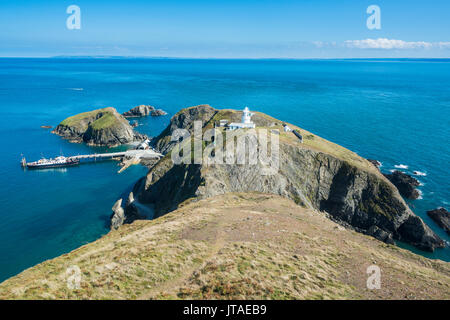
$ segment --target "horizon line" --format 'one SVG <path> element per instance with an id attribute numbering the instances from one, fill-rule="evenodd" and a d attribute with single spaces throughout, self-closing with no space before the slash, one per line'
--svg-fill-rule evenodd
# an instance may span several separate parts
<path id="1" fill-rule="evenodd" d="M 387 58 L 379 57 L 332 57 L 326 58 L 310 57 L 300 58 L 278 57 L 200 57 L 178 56 L 174 57 L 158 56 L 148 56 L 118 55 L 59 55 L 55 56 L 0 56 L 0 59 L 71 59 L 80 58 L 103 59 L 160 59 L 175 60 L 179 59 L 202 60 L 450 60 L 450 57 L 385 57 Z"/>

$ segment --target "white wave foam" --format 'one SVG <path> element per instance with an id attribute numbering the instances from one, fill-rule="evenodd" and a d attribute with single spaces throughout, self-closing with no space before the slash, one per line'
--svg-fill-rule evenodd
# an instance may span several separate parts
<path id="1" fill-rule="evenodd" d="M 395 168 L 403 169 L 407 169 L 410 167 L 408 165 L 400 164 L 398 165 L 394 165 Z"/>
<path id="2" fill-rule="evenodd" d="M 418 171 L 413 171 L 413 174 L 419 176 L 426 176 L 428 175 L 424 172 Z"/>
<path id="3" fill-rule="evenodd" d="M 416 199 L 419 200 L 423 199 L 423 192 L 421 190 L 417 189 L 417 190 L 419 194 L 418 198 Z"/>
<path id="4" fill-rule="evenodd" d="M 82 91 L 85 89 L 81 88 L 67 88 L 70 90 L 78 91 Z"/>

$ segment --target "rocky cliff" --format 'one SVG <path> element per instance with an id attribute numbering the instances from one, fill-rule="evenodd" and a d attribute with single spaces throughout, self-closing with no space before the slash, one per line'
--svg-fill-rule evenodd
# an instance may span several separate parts
<path id="1" fill-rule="evenodd" d="M 172 117 L 170 125 L 154 141 L 154 146 L 167 155 L 150 169 L 148 174 L 137 183 L 133 191 L 141 203 L 153 204 L 157 217 L 177 208 L 180 203 L 187 200 L 198 200 L 232 192 L 259 192 L 275 194 L 294 200 L 299 205 L 328 213 L 330 218 L 346 226 L 375 237 L 391 244 L 394 239 L 404 241 L 424 250 L 432 251 L 436 248 L 445 246 L 443 241 L 418 217 L 410 210 L 396 189 L 371 163 L 352 152 L 293 125 L 289 124 L 291 128 L 299 131 L 304 138 L 302 143 L 290 132 L 283 132 L 282 122 L 261 113 L 256 113 L 252 119 L 259 128 L 266 128 L 271 132 L 279 129 L 279 169 L 273 174 L 266 175 L 260 174 L 267 169 L 260 164 L 235 165 L 219 164 L 215 165 L 195 164 L 186 164 L 174 165 L 170 157 L 171 151 L 177 142 L 170 139 L 174 129 L 182 128 L 192 132 L 194 120 L 202 120 L 204 130 L 211 128 L 220 120 L 239 121 L 241 113 L 233 110 L 217 110 L 207 105 L 202 105 L 182 110 Z"/>
<path id="2" fill-rule="evenodd" d="M 418 199 L 420 196 L 420 192 L 416 188 L 421 184 L 418 180 L 411 176 L 400 171 L 397 170 L 389 174 L 384 174 L 384 176 L 390 180 L 397 188 L 402 196 L 409 199 Z"/>
<path id="3" fill-rule="evenodd" d="M 100 145 L 113 146 L 143 140 L 147 137 L 134 131 L 129 122 L 112 107 L 108 107 L 72 116 L 62 121 L 52 132 L 74 142 L 84 142 L 90 145 Z"/>

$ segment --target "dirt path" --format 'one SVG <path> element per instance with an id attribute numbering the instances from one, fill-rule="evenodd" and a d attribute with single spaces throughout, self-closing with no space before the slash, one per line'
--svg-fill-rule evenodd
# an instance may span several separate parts
<path id="1" fill-rule="evenodd" d="M 167 293 L 172 293 L 178 291 L 177 289 L 184 285 L 195 271 L 200 269 L 204 267 L 210 260 L 213 257 L 223 248 L 226 242 L 225 237 L 224 227 L 225 223 L 223 214 L 217 214 L 214 219 L 209 222 L 215 225 L 214 230 L 217 231 L 216 234 L 215 240 L 210 247 L 207 252 L 202 264 L 196 265 L 187 269 L 179 276 L 165 282 L 151 289 L 147 292 L 138 297 L 139 300 L 146 300 L 150 299 L 155 298 L 159 295 Z"/>

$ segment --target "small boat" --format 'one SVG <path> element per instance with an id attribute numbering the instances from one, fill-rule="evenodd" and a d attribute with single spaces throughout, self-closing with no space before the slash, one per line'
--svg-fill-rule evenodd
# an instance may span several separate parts
<path id="1" fill-rule="evenodd" d="M 72 158 L 67 158 L 63 156 L 59 156 L 54 159 L 47 159 L 43 158 L 37 161 L 27 163 L 22 160 L 23 161 L 22 163 L 26 165 L 27 168 L 32 169 L 38 169 L 53 168 L 71 166 L 78 165 L 80 160 Z"/>

